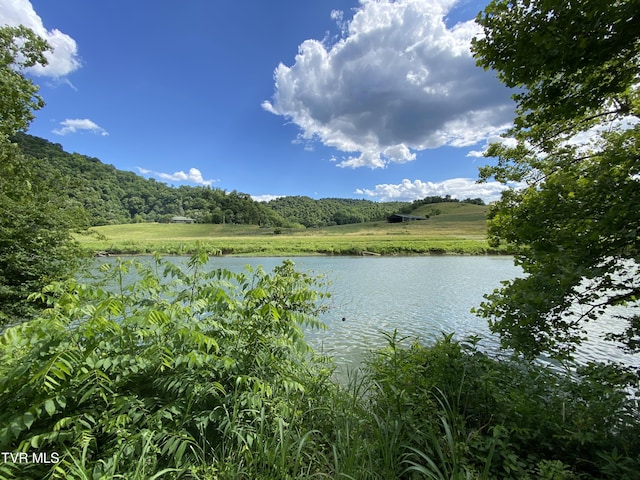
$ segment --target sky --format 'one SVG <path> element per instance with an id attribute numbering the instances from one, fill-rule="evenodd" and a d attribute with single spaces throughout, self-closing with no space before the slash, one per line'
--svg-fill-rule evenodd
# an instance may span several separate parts
<path id="1" fill-rule="evenodd" d="M 491 161 L 481 153 L 512 124 L 515 107 L 510 91 L 499 83 L 494 73 L 477 67 L 470 51 L 471 39 L 482 31 L 473 20 L 488 0 L 266 0 L 220 1 L 113 0 L 98 2 L 82 0 L 0 0 L 0 24 L 29 26 L 52 45 L 48 65 L 25 72 L 38 86 L 47 105 L 38 112 L 27 133 L 61 144 L 65 150 L 97 158 L 118 168 L 174 185 L 203 185 L 246 193 L 260 201 L 282 196 L 357 198 L 379 201 L 409 201 L 435 195 L 496 200 L 504 186 L 495 182 L 477 184 L 478 168 Z"/>

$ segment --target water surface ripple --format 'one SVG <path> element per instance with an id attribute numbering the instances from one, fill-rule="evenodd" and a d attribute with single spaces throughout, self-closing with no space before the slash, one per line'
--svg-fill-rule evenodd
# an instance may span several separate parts
<path id="1" fill-rule="evenodd" d="M 473 335 L 481 337 L 480 347 L 495 354 L 500 344 L 495 336 L 490 333 L 486 321 L 472 314 L 471 309 L 483 302 L 483 296 L 500 286 L 500 282 L 521 275 L 521 270 L 513 265 L 513 258 L 505 256 L 426 256 L 404 257 L 314 257 L 292 257 L 298 270 L 324 276 L 331 282 L 329 289 L 332 295 L 327 301 L 329 310 L 321 319 L 328 327 L 322 331 L 306 329 L 307 340 L 316 350 L 331 354 L 340 366 L 357 365 L 366 353 L 387 343 L 382 332 L 390 334 L 396 329 L 399 336 L 414 338 L 424 343 L 430 343 L 443 334 L 452 333 L 459 339 Z M 595 339 L 582 347 L 577 358 L 583 362 L 591 360 L 608 361 L 623 361 L 629 364 L 640 365 L 638 356 L 624 355 L 614 344 Z M 209 264 L 211 268 L 221 267 L 240 272 L 248 263 L 253 266 L 262 265 L 267 272 L 284 260 L 277 257 L 213 257 Z M 589 327 L 591 333 L 599 334 L 608 329 L 619 329 L 623 325 L 612 316 L 599 325 Z M 184 266 L 188 260 L 184 257 L 169 257 L 172 262 Z M 113 257 L 96 261 L 114 261 Z"/>

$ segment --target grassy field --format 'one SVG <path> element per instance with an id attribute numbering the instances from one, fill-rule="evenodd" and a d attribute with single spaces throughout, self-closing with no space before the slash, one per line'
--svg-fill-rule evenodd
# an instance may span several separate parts
<path id="1" fill-rule="evenodd" d="M 490 248 L 486 240 L 486 214 L 489 207 L 460 203 L 446 203 L 422 206 L 415 214 L 431 216 L 428 220 L 391 224 L 384 221 L 319 228 L 297 229 L 278 229 L 244 225 L 184 224 L 130 224 L 95 227 L 86 235 L 78 236 L 80 243 L 90 252 L 106 252 L 110 254 L 141 254 L 157 252 L 168 254 L 187 254 L 193 252 L 198 245 L 205 248 L 210 254 L 284 256 L 324 254 L 333 255 L 364 255 L 369 254 L 392 255 L 433 254 L 478 254 L 507 253 Z"/>

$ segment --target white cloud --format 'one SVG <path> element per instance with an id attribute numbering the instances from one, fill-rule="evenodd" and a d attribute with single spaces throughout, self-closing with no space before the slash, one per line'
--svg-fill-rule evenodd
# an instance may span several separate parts
<path id="1" fill-rule="evenodd" d="M 84 131 L 89 131 L 106 137 L 109 133 L 90 119 L 67 119 L 59 123 L 63 127 L 61 128 L 53 130 L 53 133 L 60 135 L 66 135 L 72 133 L 76 133 Z"/>
<path id="2" fill-rule="evenodd" d="M 218 181 L 212 179 L 206 180 L 204 179 L 200 170 L 196 168 L 190 168 L 188 172 L 178 171 L 171 174 L 153 171 L 148 169 L 137 167 L 139 172 L 144 175 L 150 175 L 167 181 L 186 182 L 194 183 L 200 185 L 205 185 L 209 186 Z"/>
<path id="3" fill-rule="evenodd" d="M 261 202 L 269 202 L 269 201 L 284 197 L 284 195 L 274 195 L 267 194 L 263 195 L 251 195 L 251 197 L 254 201 Z"/>
<path id="4" fill-rule="evenodd" d="M 467 157 L 474 157 L 476 158 L 483 157 L 487 151 L 490 145 L 495 143 L 504 145 L 509 148 L 514 148 L 517 144 L 516 138 L 508 137 L 504 137 L 497 135 L 493 135 L 488 137 L 485 144 L 483 145 L 481 150 L 472 150 L 467 153 Z"/>
<path id="5" fill-rule="evenodd" d="M 355 193 L 368 196 L 380 201 L 411 201 L 429 196 L 444 196 L 449 195 L 454 198 L 460 199 L 471 198 L 481 198 L 488 203 L 499 199 L 501 192 L 509 187 L 497 182 L 476 183 L 475 179 L 465 178 L 456 178 L 438 182 L 425 182 L 417 179 L 412 182 L 406 178 L 400 184 L 377 184 L 374 189 L 357 189 Z"/>
<path id="6" fill-rule="evenodd" d="M 38 35 L 43 38 L 49 43 L 54 51 L 45 53 L 48 60 L 48 65 L 44 67 L 38 65 L 28 70 L 34 75 L 58 78 L 67 75 L 80 68 L 81 64 L 78 54 L 76 41 L 70 36 L 56 29 L 48 30 L 44 25 L 42 20 L 35 11 L 30 1 L 26 0 L 3 0 L 0 4 L 0 24 L 12 26 L 23 25 L 31 29 Z"/>
<path id="7" fill-rule="evenodd" d="M 361 0 L 361 5 L 350 21 L 345 22 L 341 12 L 332 12 L 331 16 L 345 32 L 335 44 L 308 39 L 302 43 L 292 66 L 281 64 L 274 70 L 275 92 L 272 99 L 261 104 L 265 111 L 288 118 L 301 129 L 301 136 L 307 140 L 315 140 L 348 154 L 336 165 L 344 167 L 360 167 L 381 168 L 391 162 L 400 163 L 415 160 L 417 151 L 445 146 L 463 147 L 476 144 L 502 131 L 511 124 L 515 107 L 507 91 L 491 73 L 475 66 L 470 50 L 470 40 L 482 30 L 473 20 L 447 28 L 444 19 L 454 0 Z"/>

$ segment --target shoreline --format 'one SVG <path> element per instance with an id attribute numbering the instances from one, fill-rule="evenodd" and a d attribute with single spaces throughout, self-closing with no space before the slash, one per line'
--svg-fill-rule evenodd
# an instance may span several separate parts
<path id="1" fill-rule="evenodd" d="M 212 256 L 303 256 L 313 255 L 336 256 L 402 256 L 445 255 L 512 255 L 513 250 L 503 245 L 496 247 L 490 246 L 487 236 L 486 220 L 482 219 L 471 221 L 464 220 L 454 221 L 455 216 L 451 215 L 451 220 L 445 222 L 445 218 L 438 219 L 439 223 L 415 222 L 408 224 L 373 223 L 337 226 L 315 229 L 293 229 L 281 232 L 269 231 L 256 226 L 199 224 L 188 225 L 160 224 L 134 224 L 94 227 L 87 232 L 76 236 L 81 249 L 91 255 L 148 255 L 156 252 L 166 255 L 188 255 L 197 251 L 203 251 Z"/>
<path id="2" fill-rule="evenodd" d="M 341 253 L 333 252 L 329 253 L 316 251 L 279 251 L 275 252 L 251 250 L 238 253 L 232 252 L 225 252 L 219 253 L 207 251 L 208 255 L 212 257 L 272 257 L 276 258 L 299 257 L 380 257 L 388 258 L 395 257 L 451 256 L 512 256 L 513 252 L 503 249 L 493 249 L 489 248 L 484 251 L 469 251 L 432 249 L 432 251 L 418 252 L 413 251 L 388 253 L 378 253 L 370 251 L 364 252 L 347 252 Z M 84 249 L 86 256 L 95 258 L 126 257 L 148 257 L 157 254 L 165 256 L 187 257 L 193 255 L 197 250 L 188 249 L 179 251 L 167 250 L 151 250 L 147 249 L 137 250 L 119 250 L 115 251 L 109 250 L 97 251 Z"/>

